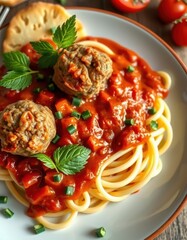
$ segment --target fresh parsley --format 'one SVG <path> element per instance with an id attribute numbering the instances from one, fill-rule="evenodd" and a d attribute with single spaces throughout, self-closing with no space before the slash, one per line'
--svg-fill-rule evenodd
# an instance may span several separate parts
<path id="1" fill-rule="evenodd" d="M 77 34 L 75 26 L 76 22 L 76 17 L 77 16 L 73 15 L 65 22 L 64 22 L 62 26 L 58 26 L 55 30 L 54 28 L 52 39 L 56 46 L 57 46 L 55 50 L 50 43 L 42 40 L 37 42 L 30 42 L 35 51 L 41 55 L 39 59 L 39 66 L 42 68 L 46 68 L 54 66 L 58 59 L 62 50 L 72 45 L 75 41 L 77 37 Z"/>
<path id="2" fill-rule="evenodd" d="M 41 56 L 38 63 L 40 68 L 44 68 L 53 67 L 57 61 L 60 54 L 63 49 L 68 47 L 72 45 L 75 41 L 77 37 L 76 33 L 77 34 L 75 26 L 76 22 L 76 17 L 77 16 L 73 15 L 64 23 L 56 28 L 53 33 L 52 38 L 57 47 L 56 46 L 56 50 L 49 42 L 45 41 L 31 42 L 32 47 L 38 52 Z M 32 82 L 32 75 L 39 71 L 34 71 L 30 69 L 30 61 L 26 54 L 19 51 L 11 51 L 13 52 L 3 53 L 3 61 L 8 71 L 3 77 L 0 82 L 0 86 L 14 90 L 22 90 L 28 87 Z"/>
<path id="3" fill-rule="evenodd" d="M 32 83 L 32 74 L 36 73 L 38 71 L 35 71 L 31 70 L 29 66 L 30 62 L 28 57 L 23 53 L 18 51 L 13 52 L 3 53 L 3 61 L 5 65 L 8 70 L 7 74 L 5 74 L 0 82 L 0 86 L 1 86 L 14 90 L 22 90 L 27 87 Z"/>
<path id="4" fill-rule="evenodd" d="M 53 160 L 49 157 L 46 155 L 42 153 L 31 155 L 34 157 L 43 162 L 44 165 L 51 169 L 55 169 L 58 172 L 62 172 L 67 175 L 74 175 L 74 174 L 79 172 L 84 168 L 85 164 L 86 164 L 91 152 L 91 150 L 81 145 L 73 144 L 75 145 L 67 145 L 56 149 L 53 154 Z"/>

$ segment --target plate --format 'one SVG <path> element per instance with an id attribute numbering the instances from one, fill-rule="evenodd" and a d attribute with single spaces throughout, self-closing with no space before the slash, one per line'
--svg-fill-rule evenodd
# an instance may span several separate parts
<path id="1" fill-rule="evenodd" d="M 103 226 L 106 228 L 107 233 L 104 239 L 111 240 L 122 240 L 126 239 L 131 240 L 138 240 L 145 239 L 156 231 L 171 218 L 182 205 L 186 197 L 187 191 L 187 176 L 186 172 L 187 166 L 187 150 L 186 146 L 187 138 L 187 116 L 186 112 L 187 106 L 187 69 L 180 59 L 179 60 L 173 50 L 157 36 L 141 25 L 133 21 L 113 13 L 99 10 L 80 8 L 71 8 L 67 10 L 72 14 L 76 14 L 77 18 L 80 19 L 85 26 L 88 35 L 109 38 L 136 52 L 148 62 L 154 70 L 163 70 L 169 73 L 172 79 L 172 84 L 169 96 L 166 101 L 168 102 L 172 116 L 172 123 L 174 134 L 174 139 L 170 148 L 163 157 L 163 169 L 161 173 L 153 179 L 137 194 L 132 195 L 122 202 L 118 203 L 109 204 L 102 212 L 90 215 L 79 214 L 78 218 L 74 221 L 73 225 L 66 229 L 57 231 L 47 230 L 43 233 L 38 235 L 33 235 L 31 228 L 34 224 L 33 220 L 25 215 L 25 210 L 9 193 L 3 184 L 4 183 L 0 183 L 0 195 L 9 195 L 9 201 L 7 205 L 14 210 L 15 214 L 11 219 L 6 219 L 0 214 L 0 228 L 1 240 L 10 240 L 10 236 L 14 235 L 14 239 L 34 240 L 38 240 L 42 238 L 46 240 L 68 239 L 73 240 L 82 240 L 95 239 L 94 229 Z M 0 39 L 2 43 L 3 32 L 0 32 Z M 1 210 L 5 205 L 1 205 Z"/>

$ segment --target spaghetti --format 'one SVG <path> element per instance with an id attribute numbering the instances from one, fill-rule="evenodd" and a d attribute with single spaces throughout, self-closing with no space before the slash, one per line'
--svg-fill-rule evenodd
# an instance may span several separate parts
<path id="1" fill-rule="evenodd" d="M 85 100 L 81 107 L 72 107 L 69 96 L 64 97 L 60 107 L 67 110 L 63 113 L 64 117 L 60 122 L 60 127 L 59 134 L 63 136 L 58 145 L 64 145 L 68 142 L 73 143 L 81 142 L 90 147 L 93 153 L 88 161 L 88 168 L 84 169 L 82 175 L 79 173 L 77 178 L 66 178 L 67 181 L 79 186 L 79 191 L 75 193 L 75 197 L 65 197 L 61 196 L 60 201 L 57 195 L 43 198 L 35 204 L 28 189 L 24 189 L 22 182 L 17 174 L 12 167 L 13 165 L 20 169 L 21 164 L 27 166 L 30 159 L 21 158 L 18 162 L 17 157 L 8 155 L 1 152 L 0 161 L 0 180 L 4 181 L 12 194 L 18 201 L 29 209 L 29 215 L 48 228 L 53 229 L 63 229 L 70 225 L 77 216 L 79 212 L 84 213 L 94 213 L 100 211 L 110 202 L 118 202 L 137 192 L 162 170 L 162 166 L 161 155 L 166 152 L 170 145 L 172 140 L 172 132 L 170 111 L 164 99 L 166 97 L 171 84 L 171 80 L 168 74 L 164 72 L 155 72 L 151 70 L 147 63 L 143 60 L 135 53 L 107 39 L 87 37 L 84 41 L 78 43 L 80 44 L 90 46 L 108 54 L 113 62 L 113 73 L 110 79 L 106 90 L 102 90 L 98 96 L 90 100 Z M 92 114 L 92 118 L 86 121 L 73 119 L 69 117 L 71 110 L 83 111 L 88 108 Z M 31 94 L 33 89 L 44 84 L 35 81 L 29 89 L 25 90 L 18 96 L 11 99 L 10 102 L 17 98 L 21 98 L 29 93 L 33 101 L 42 103 L 42 100 Z M 77 126 L 79 132 L 72 135 L 65 133 L 66 121 L 69 121 Z M 59 189 L 50 182 L 50 174 L 53 174 L 45 168 L 45 175 L 43 181 L 53 187 L 58 195 Z M 136 120 L 133 126 L 124 125 L 124 114 L 128 118 Z M 52 106 L 51 101 L 48 105 L 52 110 L 55 102 L 57 108 L 60 94 L 57 92 Z M 48 204 L 54 204 L 55 200 L 63 206 L 58 209 L 58 203 L 52 210 Z M 133 66 L 134 71 L 130 72 L 126 71 L 128 66 Z M 149 114 L 148 112 L 149 108 L 154 108 L 156 112 Z M 151 122 L 157 125 L 156 129 L 151 129 Z M 54 144 L 47 152 L 49 155 L 54 148 Z M 38 207 L 43 204 L 43 209 Z M 0 100 L 3 101 L 4 95 Z"/>

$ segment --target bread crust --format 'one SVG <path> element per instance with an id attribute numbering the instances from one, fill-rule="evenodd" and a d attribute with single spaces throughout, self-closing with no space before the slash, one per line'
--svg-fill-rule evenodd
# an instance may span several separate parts
<path id="1" fill-rule="evenodd" d="M 26 44 L 31 41 L 38 41 L 42 39 L 52 39 L 52 33 L 51 29 L 58 26 L 63 24 L 71 15 L 65 10 L 65 8 L 58 4 L 47 3 L 43 2 L 35 2 L 30 4 L 25 8 L 21 10 L 14 16 L 10 22 L 6 32 L 4 41 L 3 42 L 3 52 L 6 52 L 20 50 L 22 46 Z M 77 18 L 76 22 L 77 36 L 77 40 L 78 40 L 85 36 L 85 30 L 83 25 Z"/>

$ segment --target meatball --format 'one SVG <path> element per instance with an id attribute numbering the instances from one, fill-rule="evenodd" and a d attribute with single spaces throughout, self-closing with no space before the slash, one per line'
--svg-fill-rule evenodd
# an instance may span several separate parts
<path id="1" fill-rule="evenodd" d="M 21 100 L 7 106 L 0 114 L 0 135 L 2 151 L 9 152 L 16 155 L 29 156 L 41 152 L 45 152 L 52 139 L 55 137 L 56 133 L 55 119 L 51 111 L 48 107 L 40 105 L 28 100 Z"/>
<path id="2" fill-rule="evenodd" d="M 110 77 L 113 71 L 112 66 L 112 62 L 109 56 L 91 47 L 75 44 L 68 48 L 69 49 L 64 49 L 62 54 L 59 58 L 54 68 L 54 73 L 53 80 L 59 89 L 71 95 L 80 96 L 87 98 L 91 97 L 99 93 L 99 91 L 105 88 L 107 84 L 107 81 Z"/>

